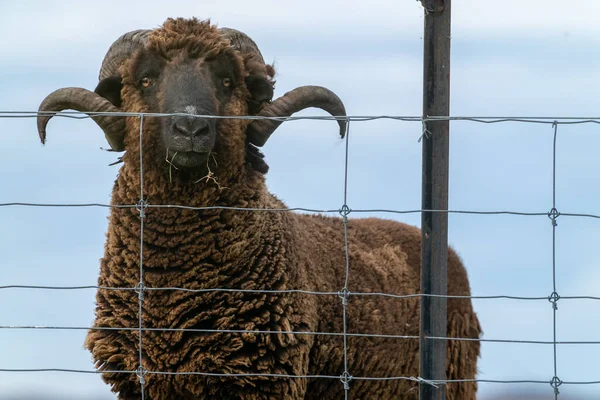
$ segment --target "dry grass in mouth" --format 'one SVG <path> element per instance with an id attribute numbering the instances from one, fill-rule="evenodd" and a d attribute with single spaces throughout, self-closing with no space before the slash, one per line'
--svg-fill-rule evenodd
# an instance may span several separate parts
<path id="1" fill-rule="evenodd" d="M 215 157 L 215 153 L 211 151 L 207 159 L 206 166 L 208 171 L 206 175 L 195 181 L 194 183 L 198 183 L 204 180 L 208 183 L 210 181 L 214 182 L 217 186 L 219 190 L 227 189 L 227 187 L 221 186 L 216 177 L 214 173 L 211 169 L 209 164 L 211 159 L 211 157 L 214 162 L 215 166 L 218 166 L 218 163 Z M 170 150 L 167 147 L 165 160 L 169 165 L 169 183 L 172 183 L 172 168 L 178 169 L 173 163 L 178 153 L 179 152 L 174 153 L 170 160 L 168 155 Z"/>
<path id="2" fill-rule="evenodd" d="M 168 157 L 169 152 L 169 148 L 167 148 L 166 151 L 166 157 L 165 159 L 166 161 L 169 165 L 169 183 L 172 183 L 172 168 L 178 169 L 173 163 L 173 161 L 178 153 L 179 152 L 175 152 L 170 161 Z"/>
<path id="3" fill-rule="evenodd" d="M 210 168 L 209 163 L 212 156 L 212 158 L 216 166 L 218 166 L 215 156 L 216 153 L 213 153 L 212 150 L 209 154 L 206 165 L 208 170 L 208 173 L 203 177 L 194 182 L 199 183 L 200 181 L 205 180 L 206 182 L 211 181 L 213 181 L 217 186 L 220 191 L 224 189 L 227 189 L 227 187 L 221 186 L 217 180 L 217 179 L 213 172 Z"/>

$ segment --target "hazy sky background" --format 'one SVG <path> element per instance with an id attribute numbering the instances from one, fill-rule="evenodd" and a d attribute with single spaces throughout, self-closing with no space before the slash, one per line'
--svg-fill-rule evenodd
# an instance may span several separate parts
<path id="1" fill-rule="evenodd" d="M 255 39 L 267 61 L 274 61 L 278 70 L 276 96 L 302 84 L 327 86 L 342 98 L 350 115 L 421 115 L 422 104 L 423 11 L 418 1 L 231 1 L 227 2 L 173 1 L 165 3 L 102 1 L 3 1 L 0 5 L 0 81 L 0 111 L 35 111 L 47 93 L 64 86 L 96 87 L 99 66 L 109 45 L 125 31 L 159 26 L 167 17 L 199 17 L 244 31 Z M 454 0 L 452 14 L 451 115 L 462 116 L 597 116 L 600 53 L 600 2 L 543 0 Z M 450 208 L 464 210 L 502 210 L 548 212 L 552 205 L 552 128 L 548 125 L 511 123 L 486 125 L 470 122 L 451 123 Z M 99 128 L 92 121 L 55 118 L 50 124 L 48 145 L 40 145 L 34 119 L 0 118 L 0 170 L 4 172 L 0 202 L 83 203 L 108 203 L 118 166 L 108 166 L 117 156 L 99 149 L 107 146 Z M 0 207 L 0 285 L 95 285 L 107 227 L 107 208 L 54 208 Z M 474 295 L 548 296 L 552 291 L 552 222 L 546 217 L 450 215 L 449 239 L 467 266 Z M 420 123 L 379 120 L 351 124 L 348 204 L 351 208 L 420 209 L 421 167 Z M 268 186 L 291 207 L 340 208 L 343 200 L 344 146 L 332 121 L 297 121 L 285 123 L 264 148 L 270 168 Z M 557 209 L 562 212 L 599 214 L 600 127 L 593 125 L 559 126 L 557 157 Z M 82 348 L 86 330 L 26 330 L 0 329 L 0 368 L 60 368 L 94 370 L 89 353 Z M 94 290 L 60 291 L 0 289 L 0 325 L 90 326 L 93 320 Z M 557 290 L 561 296 L 600 296 L 600 266 L 596 252 L 600 220 L 559 217 L 557 231 Z M 473 300 L 487 339 L 552 340 L 552 308 L 549 301 Z M 552 345 L 483 343 L 478 378 L 496 380 L 550 380 L 554 374 Z M 66 398 L 114 399 L 98 374 L 0 372 L 0 398 L 26 391 Z M 599 302 L 592 300 L 560 300 L 557 315 L 558 341 L 600 341 Z M 600 381 L 598 345 L 560 345 L 557 352 L 558 376 L 564 381 Z M 538 390 L 546 399 L 555 398 L 549 384 L 480 384 L 480 399 L 507 391 Z M 561 394 L 575 398 L 599 398 L 600 385 L 562 385 Z M 394 215 L 381 216 L 420 225 L 420 214 Z M 321 111 L 310 110 L 303 115 L 323 115 Z"/>

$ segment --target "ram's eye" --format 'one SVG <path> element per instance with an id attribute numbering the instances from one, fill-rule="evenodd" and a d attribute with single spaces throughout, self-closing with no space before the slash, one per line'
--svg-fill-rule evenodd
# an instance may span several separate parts
<path id="1" fill-rule="evenodd" d="M 140 82 L 142 86 L 146 88 L 150 86 L 152 82 L 150 78 L 146 77 L 143 77 Z"/>
<path id="2" fill-rule="evenodd" d="M 229 78 L 225 78 L 222 80 L 223 86 L 228 87 L 231 85 L 231 79 Z"/>

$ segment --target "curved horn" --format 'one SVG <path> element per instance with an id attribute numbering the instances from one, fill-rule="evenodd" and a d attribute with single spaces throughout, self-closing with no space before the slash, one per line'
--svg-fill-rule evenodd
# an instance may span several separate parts
<path id="1" fill-rule="evenodd" d="M 262 110 L 258 115 L 264 117 L 287 117 L 306 108 L 313 107 L 322 109 L 333 116 L 340 117 L 346 117 L 346 112 L 343 103 L 336 94 L 326 88 L 318 86 L 301 86 L 285 94 L 274 101 Z M 260 147 L 264 145 L 270 136 L 284 120 L 264 119 L 260 119 L 252 122 L 247 129 L 247 137 L 250 143 Z M 340 135 L 343 139 L 346 129 L 346 119 L 337 119 L 340 129 Z"/>
<path id="2" fill-rule="evenodd" d="M 133 52 L 137 49 L 144 46 L 148 40 L 148 36 L 151 31 L 143 29 L 141 30 L 135 30 L 122 35 L 113 43 L 107 52 L 102 63 L 99 75 L 99 81 L 115 75 L 118 69 L 123 62 L 130 57 Z"/>
<path id="3" fill-rule="evenodd" d="M 67 109 L 71 109 L 84 112 L 119 112 L 120 110 L 107 100 L 99 95 L 86 89 L 71 87 L 56 90 L 47 96 L 40 105 L 37 120 L 38 131 L 41 142 L 45 144 L 46 136 L 46 127 L 50 119 L 56 114 L 51 112 L 58 112 Z M 122 116 L 98 115 L 91 115 L 91 117 L 102 129 L 109 144 L 114 151 L 124 151 L 124 146 L 123 140 L 125 131 L 125 118 Z"/>
<path id="4" fill-rule="evenodd" d="M 264 60 L 261 53 L 256 44 L 249 36 L 242 32 L 231 28 L 220 28 L 219 31 L 223 37 L 227 38 L 230 42 L 233 48 L 239 51 L 244 54 L 253 54 L 257 61 L 265 64 Z"/>
<path id="5" fill-rule="evenodd" d="M 102 96 L 83 88 L 63 88 L 55 91 L 47 96 L 40 105 L 39 109 L 40 113 L 37 118 L 38 133 L 43 144 L 46 139 L 46 127 L 50 119 L 54 116 L 56 112 L 71 109 L 88 113 L 103 112 L 119 112 L 120 110 Z M 119 66 L 138 48 L 146 44 L 149 30 L 135 30 L 120 36 L 110 47 L 103 60 L 99 75 L 100 80 L 116 75 Z M 91 115 L 92 119 L 97 123 L 104 132 L 107 140 L 113 151 L 124 151 L 125 122 L 124 116 Z"/>

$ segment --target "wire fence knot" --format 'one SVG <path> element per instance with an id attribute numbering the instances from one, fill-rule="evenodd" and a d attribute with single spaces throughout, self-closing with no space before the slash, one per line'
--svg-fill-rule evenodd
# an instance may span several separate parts
<path id="1" fill-rule="evenodd" d="M 340 379 L 343 384 L 344 390 L 346 390 L 346 391 L 350 389 L 350 385 L 349 387 L 350 382 L 353 378 L 349 373 L 348 371 L 344 371 L 342 375 L 341 374 Z"/>
<path id="2" fill-rule="evenodd" d="M 142 198 L 141 200 L 136 203 L 136 209 L 140 214 L 140 218 L 145 218 L 145 211 L 148 207 L 148 202 L 147 202 Z"/>
<path id="3" fill-rule="evenodd" d="M 345 204 L 340 208 L 339 213 L 342 217 L 345 224 L 348 220 L 348 216 L 352 211 L 348 205 L 346 204 Z"/>
<path id="4" fill-rule="evenodd" d="M 556 310 L 558 309 L 557 304 L 557 303 L 560 299 L 560 297 L 558 293 L 554 291 L 551 294 L 548 298 L 548 299 L 552 304 L 553 309 Z"/>
<path id="5" fill-rule="evenodd" d="M 557 226 L 557 222 L 558 216 L 559 218 L 561 214 L 560 213 L 554 206 L 548 213 L 548 217 L 552 220 L 552 224 L 553 226 Z"/>
<path id="6" fill-rule="evenodd" d="M 343 289 L 338 292 L 338 297 L 342 300 L 342 304 L 345 305 L 347 305 L 348 301 L 348 297 L 349 297 L 351 293 L 347 288 L 348 287 L 344 287 Z"/>
<path id="7" fill-rule="evenodd" d="M 554 390 L 555 395 L 557 395 L 560 393 L 558 388 L 562 385 L 563 382 L 556 376 L 554 376 L 551 381 L 550 384 Z"/>
<path id="8" fill-rule="evenodd" d="M 427 128 L 426 122 L 423 118 L 422 123 L 422 135 L 419 137 L 418 142 L 419 144 L 425 137 L 425 139 L 429 139 L 430 138 L 432 134 Z"/>
<path id="9" fill-rule="evenodd" d="M 141 385 L 145 385 L 145 378 L 144 378 L 147 371 L 141 366 L 139 366 L 136 371 L 136 376 L 138 377 L 140 384 Z"/>
<path id="10" fill-rule="evenodd" d="M 421 377 L 411 377 L 410 380 L 420 383 L 423 383 L 431 386 L 437 388 L 440 386 L 432 381 L 427 380 Z"/>
<path id="11" fill-rule="evenodd" d="M 143 293 L 146 288 L 143 283 L 144 282 L 140 282 L 135 286 L 134 291 L 139 294 L 138 295 L 139 300 L 141 301 L 144 299 L 144 295 Z"/>

